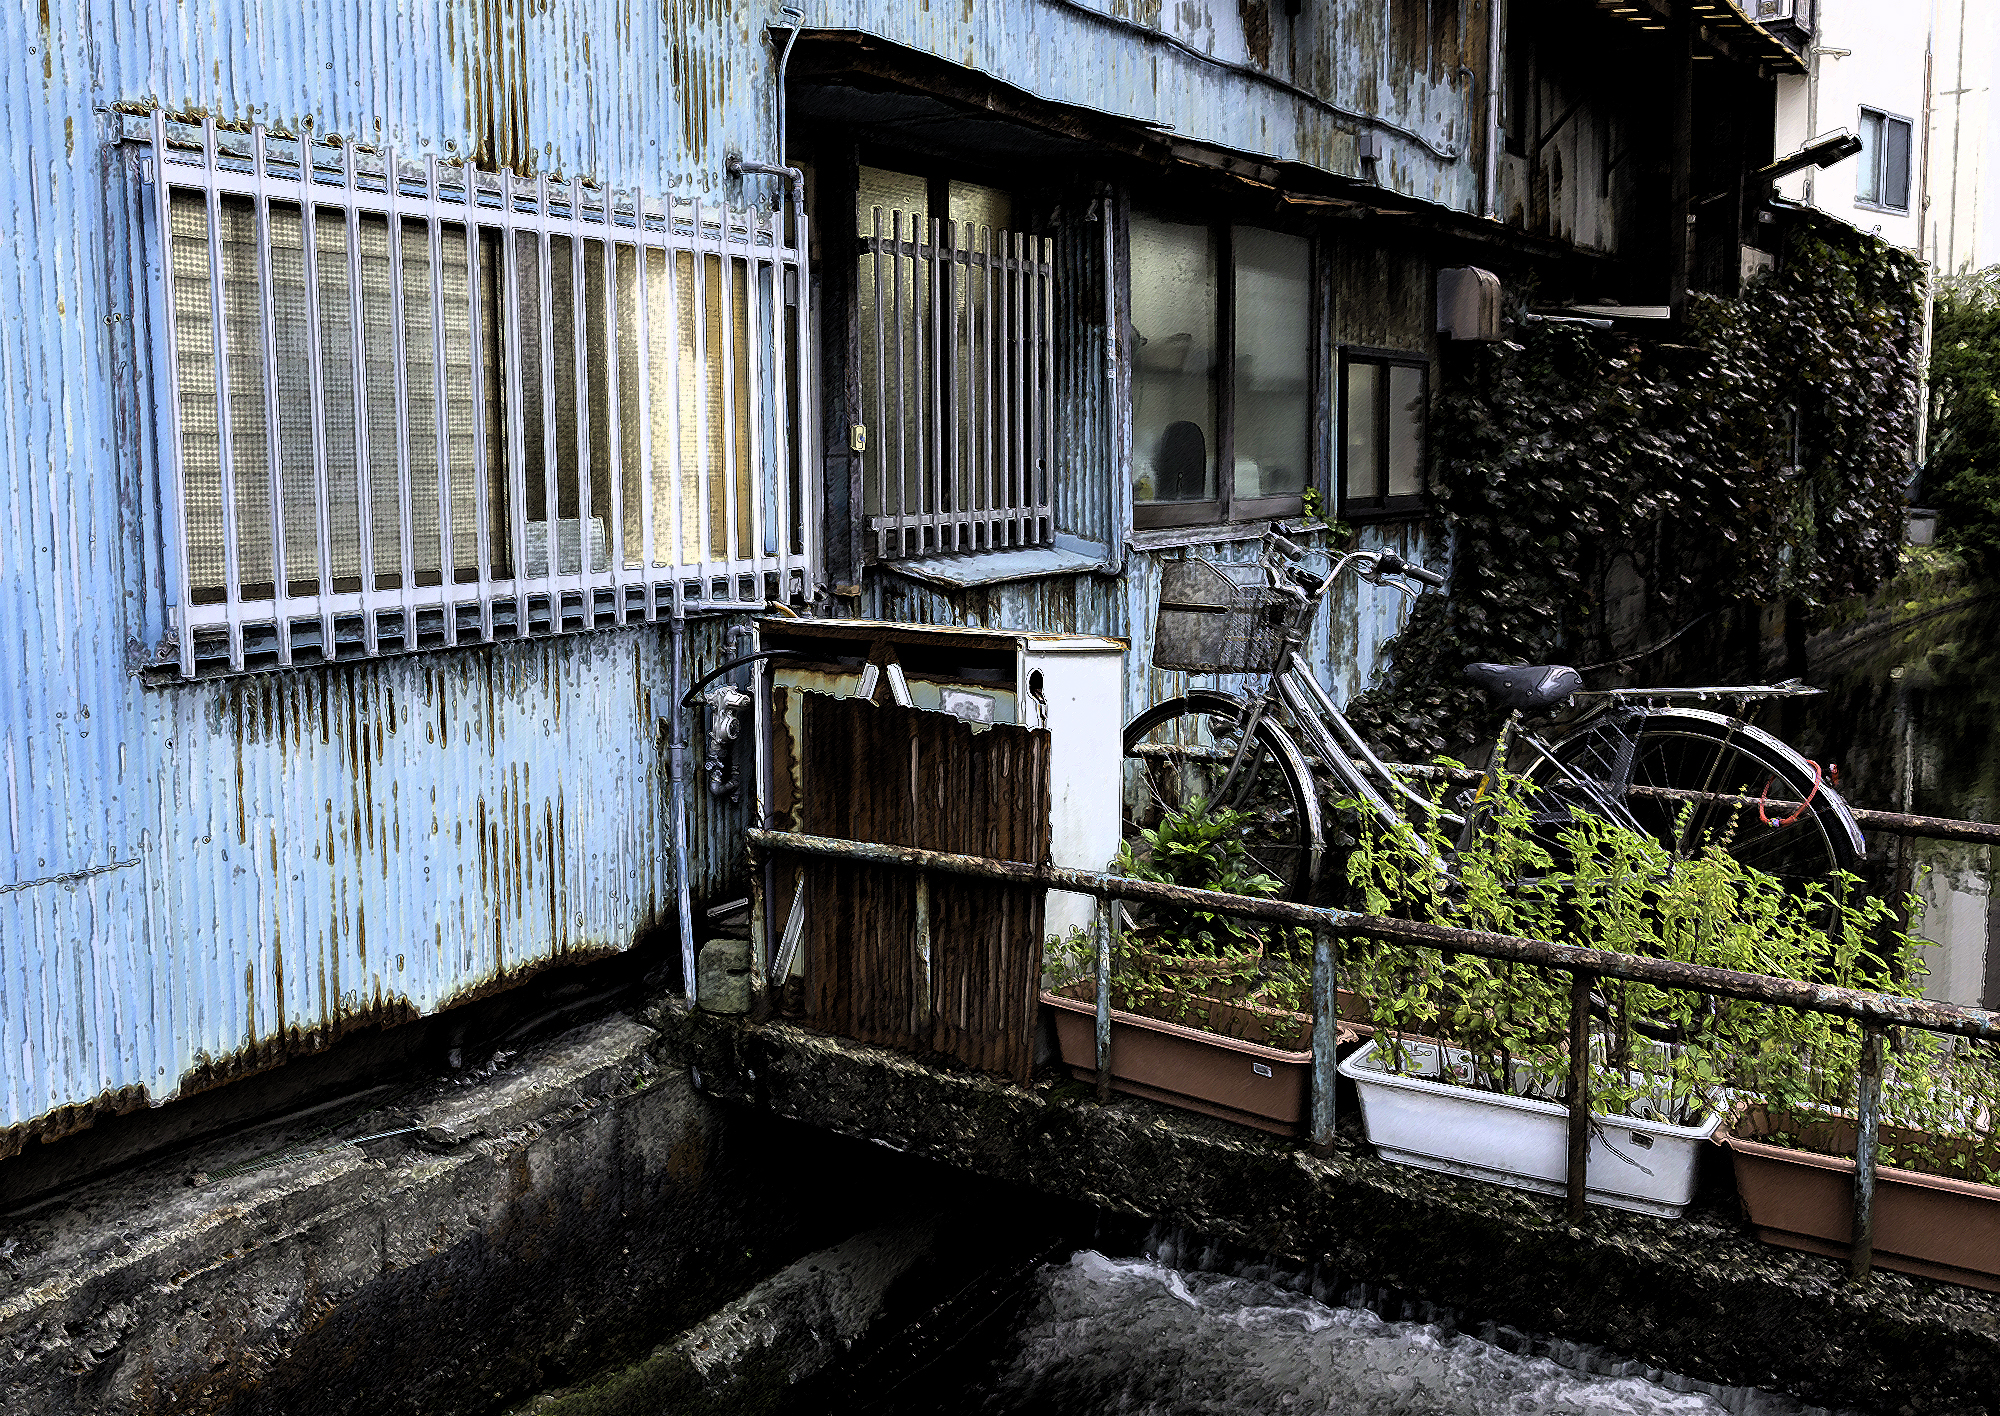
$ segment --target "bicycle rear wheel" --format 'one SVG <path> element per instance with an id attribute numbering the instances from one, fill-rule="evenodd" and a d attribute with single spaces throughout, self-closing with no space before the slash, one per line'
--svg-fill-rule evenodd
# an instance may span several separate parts
<path id="1" fill-rule="evenodd" d="M 1125 729 L 1126 783 L 1126 831 L 1156 827 L 1166 810 L 1180 810 L 1197 800 L 1246 814 L 1245 842 L 1256 869 L 1283 882 L 1288 898 L 1308 899 L 1317 883 L 1324 850 L 1323 826 L 1318 797 L 1301 751 L 1288 733 L 1268 717 L 1258 722 L 1249 751 L 1224 797 L 1218 798 L 1239 745 L 1250 706 L 1234 695 L 1216 690 L 1198 690 L 1155 706 L 1131 721 Z"/>
<path id="2" fill-rule="evenodd" d="M 1664 843 L 1677 858 L 1688 858 L 1713 845 L 1795 890 L 1813 882 L 1830 883 L 1837 872 L 1853 870 L 1866 855 L 1861 833 L 1845 803 L 1831 787 L 1817 780 L 1812 765 L 1770 734 L 1721 714 L 1691 708 L 1646 713 L 1635 723 L 1621 716 L 1590 725 L 1556 743 L 1554 754 L 1563 767 L 1628 812 L 1639 828 Z M 1545 760 L 1528 774 L 1539 786 L 1553 785 L 1555 796 L 1581 799 L 1589 795 L 1560 784 L 1561 773 Z"/>

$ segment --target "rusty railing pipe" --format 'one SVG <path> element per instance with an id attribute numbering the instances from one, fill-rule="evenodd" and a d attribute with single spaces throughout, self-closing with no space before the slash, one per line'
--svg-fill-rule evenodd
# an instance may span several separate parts
<path id="1" fill-rule="evenodd" d="M 1736 998 L 1838 1016 L 1881 1027 L 1912 1027 L 1979 1040 L 2000 1040 L 2000 1013 L 1925 999 L 1913 999 L 1528 938 L 1381 917 L 1269 899 L 1161 884 L 1097 872 L 795 833 L 752 829 L 748 832 L 751 848 L 967 876 L 1111 899 L 1147 901 L 1333 931 L 1412 947 L 1450 950 L 1556 969 Z"/>

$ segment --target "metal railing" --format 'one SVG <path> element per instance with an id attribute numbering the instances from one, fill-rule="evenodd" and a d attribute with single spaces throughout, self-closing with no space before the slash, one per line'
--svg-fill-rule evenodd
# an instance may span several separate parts
<path id="1" fill-rule="evenodd" d="M 1080 893 L 1106 901 L 1132 900 L 1313 928 L 1310 1141 L 1322 1155 L 1331 1150 L 1335 1133 L 1339 940 L 1358 936 L 1404 946 L 1469 954 L 1570 973 L 1567 1206 L 1572 1219 L 1583 1215 L 1590 1125 L 1586 1079 L 1590 998 L 1596 980 L 1618 979 L 1848 1018 L 1862 1025 L 1864 1041 L 1857 1107 L 1858 1131 L 1850 1269 L 1855 1280 L 1866 1279 L 1872 1267 L 1876 1151 L 1885 1032 L 1891 1027 L 1910 1027 L 1982 1041 L 2000 1041 L 2000 1013 L 1923 999 L 1914 999 L 1514 936 L 1460 929 L 1283 901 L 1174 886 L 1103 873 L 777 831 L 751 830 L 752 851 L 855 861 L 925 873 L 953 874 Z M 1114 910 L 1100 910 L 1095 944 L 1096 1071 L 1100 1101 L 1110 1097 L 1110 967 Z"/>
<path id="2" fill-rule="evenodd" d="M 167 118 L 128 118 L 123 137 L 148 149 L 139 165 L 152 227 L 155 356 L 163 410 L 171 638 L 158 665 L 191 676 L 680 616 L 690 603 L 759 604 L 812 591 L 817 572 L 807 235 L 804 210 L 757 211 L 475 168 L 470 163 L 277 134 Z"/>

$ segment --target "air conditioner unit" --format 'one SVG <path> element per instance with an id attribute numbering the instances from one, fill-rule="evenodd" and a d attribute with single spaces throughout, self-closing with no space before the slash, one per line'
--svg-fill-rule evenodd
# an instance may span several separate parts
<path id="1" fill-rule="evenodd" d="M 1013 724 L 1049 730 L 1049 860 L 1054 865 L 1096 871 L 1105 869 L 1121 842 L 1123 809 L 1123 642 L 1103 637 L 1006 629 L 958 628 L 873 621 L 770 618 L 759 622 L 759 648 L 793 652 L 769 661 L 773 796 L 767 812 L 785 824 L 799 779 L 813 768 L 790 749 L 800 741 L 802 692 L 866 698 L 949 714 L 971 723 Z M 1092 898 L 1051 890 L 1046 903 L 1044 933 L 1059 937 L 1094 920 Z"/>
<path id="2" fill-rule="evenodd" d="M 1801 19 L 1800 11 L 1809 4 L 1809 0 L 1754 0 L 1752 18 L 1759 22 Z"/>

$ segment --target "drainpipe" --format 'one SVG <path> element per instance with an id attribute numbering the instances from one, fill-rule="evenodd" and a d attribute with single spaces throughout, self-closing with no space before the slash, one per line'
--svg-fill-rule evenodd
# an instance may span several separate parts
<path id="1" fill-rule="evenodd" d="M 1501 80 L 1503 27 L 1501 17 L 1502 0 L 1488 0 L 1488 31 L 1486 93 L 1486 129 L 1481 180 L 1482 215 L 1489 220 L 1498 220 L 1497 193 L 1501 105 Z"/>
<path id="2" fill-rule="evenodd" d="M 686 787 L 687 759 L 682 688 L 684 650 L 684 621 L 678 614 L 669 620 L 672 694 L 670 705 L 669 734 L 671 805 L 673 820 L 673 844 L 679 939 L 684 973 L 684 993 L 691 1003 L 697 999 L 695 951 L 690 893 Z"/>
<path id="3" fill-rule="evenodd" d="M 786 4 L 779 13 L 791 21 L 777 67 L 776 113 L 778 161 L 774 164 L 748 162 L 731 155 L 726 164 L 729 175 L 737 178 L 747 174 L 783 177 L 787 181 L 798 210 L 803 211 L 803 172 L 786 164 L 787 134 L 786 72 L 791 52 L 802 29 L 804 10 L 799 4 Z"/>

